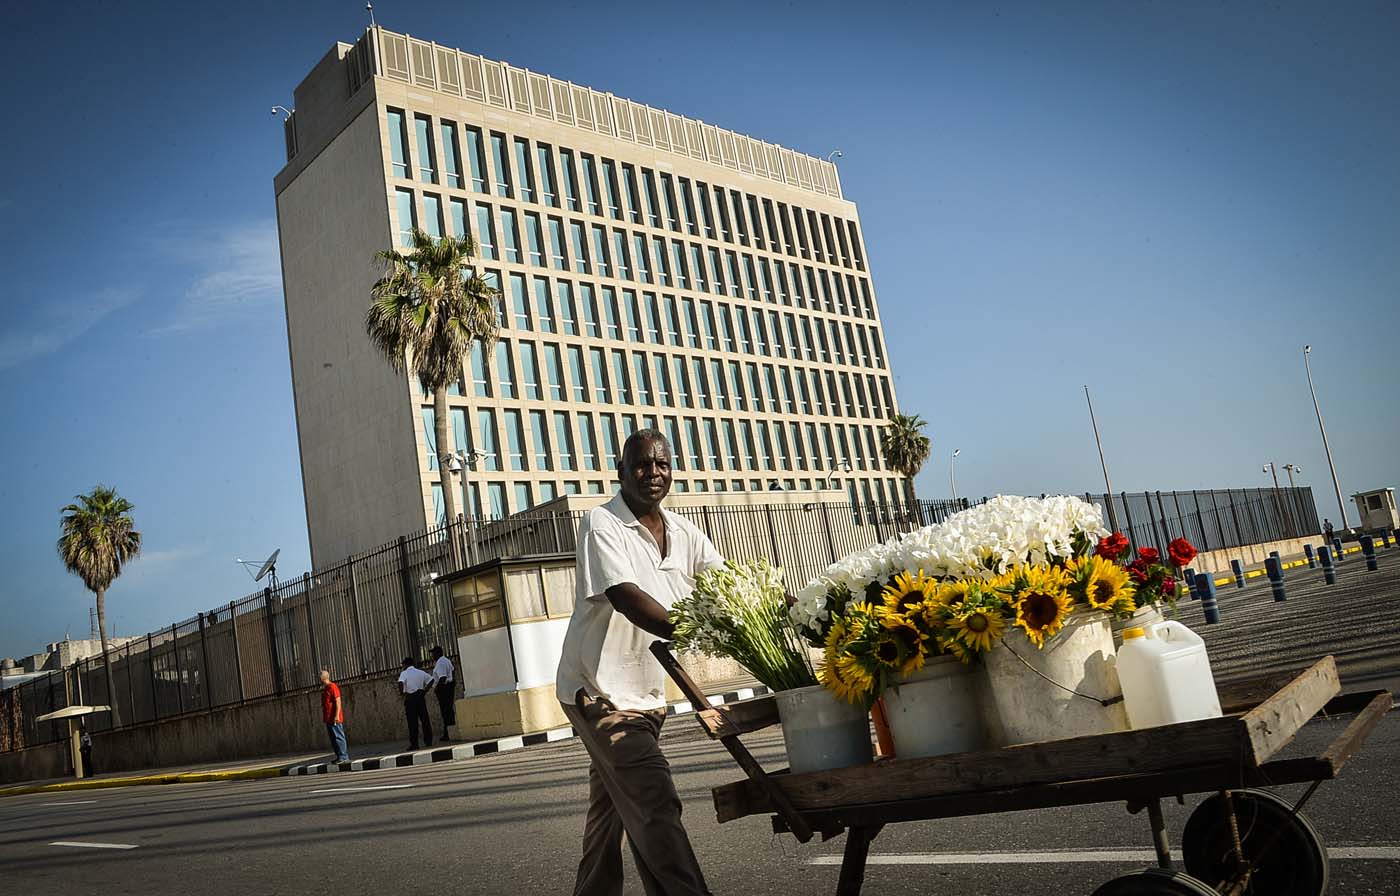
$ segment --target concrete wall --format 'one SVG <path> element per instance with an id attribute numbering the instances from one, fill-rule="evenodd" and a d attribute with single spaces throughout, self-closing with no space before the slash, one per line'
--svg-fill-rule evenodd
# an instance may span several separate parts
<path id="1" fill-rule="evenodd" d="M 327 749 L 327 740 L 321 713 L 319 688 L 279 698 L 270 698 L 93 735 L 95 759 L 98 772 L 125 771 L 242 759 Z M 357 745 L 407 739 L 401 699 L 396 688 L 397 672 L 378 677 L 341 684 L 347 734 L 353 754 Z M 59 743 L 0 754 L 0 784 L 61 776 L 69 773 L 64 744 Z M 438 725 L 436 707 L 430 709 L 435 729 Z"/>
<path id="2" fill-rule="evenodd" d="M 1196 572 L 1227 572 L 1231 571 L 1230 560 L 1239 558 L 1246 567 L 1262 564 L 1272 551 L 1278 551 L 1282 557 L 1302 554 L 1305 544 L 1312 544 L 1316 547 L 1322 546 L 1325 542 L 1320 534 L 1300 538 L 1290 539 L 1200 553 L 1190 565 Z"/>

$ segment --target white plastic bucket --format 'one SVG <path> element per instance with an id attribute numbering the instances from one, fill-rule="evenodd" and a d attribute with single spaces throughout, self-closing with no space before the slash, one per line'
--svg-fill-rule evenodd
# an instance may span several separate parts
<path id="1" fill-rule="evenodd" d="M 799 773 L 848 767 L 873 762 L 873 754 L 869 717 L 863 706 L 842 701 L 823 686 L 817 685 L 777 692 L 775 696 L 788 755 L 790 772 Z"/>
<path id="2" fill-rule="evenodd" d="M 883 693 L 885 712 L 897 757 L 913 758 L 979 750 L 987 745 L 985 726 L 979 709 L 976 679 L 973 668 L 950 656 L 932 658 L 923 668 Z"/>
<path id="3" fill-rule="evenodd" d="M 980 701 L 990 744 L 995 747 L 1127 730 L 1129 726 L 1115 665 L 1115 654 L 1109 613 L 1076 611 L 1069 616 L 1063 629 L 1039 649 L 1018 629 L 1010 629 L 1000 643 L 985 654 L 978 676 Z M 1099 701 L 1118 699 L 1106 707 Z"/>
<path id="4" fill-rule="evenodd" d="M 1134 729 L 1221 716 L 1222 712 L 1203 639 L 1180 622 L 1168 621 L 1146 627 L 1146 637 L 1129 638 L 1118 654 L 1118 671 L 1122 682 L 1127 712 Z"/>

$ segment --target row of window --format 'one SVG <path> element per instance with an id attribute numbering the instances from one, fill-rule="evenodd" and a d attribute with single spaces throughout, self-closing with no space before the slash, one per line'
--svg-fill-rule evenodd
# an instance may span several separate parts
<path id="1" fill-rule="evenodd" d="M 469 497 L 471 514 L 480 517 L 500 518 L 567 495 L 589 494 L 594 495 L 608 494 L 616 488 L 615 482 L 600 479 L 551 481 L 537 483 L 494 481 L 480 482 L 469 480 L 456 482 L 458 512 L 467 512 Z M 826 479 L 816 478 L 751 479 L 675 478 L 672 491 L 679 493 L 693 492 L 764 491 L 777 487 L 786 490 L 808 490 L 826 485 Z M 863 497 L 865 508 L 887 507 L 903 500 L 896 479 L 876 479 L 847 480 L 847 489 L 852 506 L 856 506 L 858 496 Z M 446 519 L 440 483 L 431 484 L 435 519 L 440 524 Z M 483 491 L 486 499 L 485 509 L 482 503 Z"/>
<path id="2" fill-rule="evenodd" d="M 667 416 L 560 411 L 479 408 L 476 412 L 476 427 L 470 427 L 467 408 L 451 408 L 451 432 L 456 451 L 482 454 L 475 469 L 485 472 L 614 472 L 625 437 L 639 428 L 660 428 L 674 447 L 673 467 L 676 472 L 827 473 L 843 459 L 858 471 L 881 471 L 882 464 L 874 425 Z M 434 434 L 435 415 L 431 406 L 421 408 L 425 437 L 426 468 L 432 472 L 439 466 Z"/>
<path id="3" fill-rule="evenodd" d="M 449 197 L 447 212 L 452 237 L 476 237 L 479 258 L 693 291 L 874 319 L 875 309 L 867 278 L 768 258 L 610 227 L 524 211 L 502 204 L 496 209 L 489 203 Z M 394 191 L 399 244 L 409 247 L 415 227 L 437 239 L 446 232 L 441 196 L 423 192 L 421 213 L 413 190 L 400 188 Z"/>
<path id="4" fill-rule="evenodd" d="M 485 193 L 596 216 L 688 234 L 863 271 L 865 267 L 857 223 L 749 193 L 562 147 L 557 152 L 548 144 L 447 120 L 391 108 L 387 110 L 391 174 L 396 178 Z"/>
<path id="5" fill-rule="evenodd" d="M 499 338 L 489 359 L 479 343 L 474 344 L 469 364 L 472 394 L 480 398 L 629 405 L 647 407 L 730 410 L 883 420 L 895 410 L 889 378 L 859 372 L 826 370 L 783 364 L 747 362 L 718 358 L 526 340 Z M 460 384 L 449 391 L 461 394 Z"/>

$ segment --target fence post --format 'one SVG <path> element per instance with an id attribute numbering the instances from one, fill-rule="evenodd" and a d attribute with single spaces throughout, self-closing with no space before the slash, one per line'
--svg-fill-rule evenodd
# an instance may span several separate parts
<path id="1" fill-rule="evenodd" d="M 1122 492 L 1121 497 L 1124 513 L 1127 520 L 1128 529 L 1127 536 L 1134 551 L 1139 547 L 1135 534 L 1135 529 L 1129 504 L 1127 500 L 1127 492 Z M 1149 516 L 1151 515 L 1149 507 Z"/>
<path id="2" fill-rule="evenodd" d="M 766 520 L 769 531 L 772 554 L 772 562 L 774 566 L 781 566 L 782 564 L 779 555 L 778 541 L 776 535 L 776 528 L 773 517 L 772 506 L 773 505 L 769 504 L 765 506 L 765 512 Z"/>
<path id="3" fill-rule="evenodd" d="M 207 646 L 207 634 L 205 613 L 199 612 L 198 617 L 201 657 L 200 687 L 204 700 L 204 708 L 208 709 L 213 707 L 213 690 L 210 683 L 210 667 Z"/>
<path id="4" fill-rule="evenodd" d="M 182 667 L 180 662 L 177 625 L 172 623 L 171 628 L 172 642 L 172 649 L 174 660 L 176 683 L 178 713 L 183 714 L 185 710 L 183 693 L 184 685 Z"/>
<path id="5" fill-rule="evenodd" d="M 1219 623 L 1220 619 L 1213 575 L 1207 574 L 1203 574 L 1195 576 L 1195 593 L 1202 602 L 1202 606 L 1206 623 L 1211 624 Z"/>
<path id="6" fill-rule="evenodd" d="M 313 682 L 316 680 L 321 666 L 318 647 L 315 632 L 315 625 L 312 607 L 312 581 L 309 573 L 304 573 L 302 578 L 303 582 L 303 595 L 305 600 L 309 645 L 312 657 L 312 670 Z"/>
<path id="7" fill-rule="evenodd" d="M 825 535 L 828 547 L 829 563 L 833 563 L 838 560 L 827 507 L 822 501 L 819 505 L 821 509 Z"/>
<path id="8" fill-rule="evenodd" d="M 238 688 L 238 698 L 240 705 L 246 701 L 245 690 L 242 671 L 241 654 L 236 617 L 236 601 L 230 601 L 230 623 L 232 635 Z"/>
<path id="9" fill-rule="evenodd" d="M 1378 567 L 1375 549 L 1374 540 L 1371 536 L 1367 535 L 1360 539 L 1363 554 L 1365 558 L 1367 571 L 1377 571 Z"/>
<path id="10" fill-rule="evenodd" d="M 1227 498 L 1229 498 L 1229 506 L 1235 530 L 1235 542 L 1241 545 L 1245 544 L 1246 540 L 1244 534 L 1240 521 L 1237 503 L 1230 495 L 1230 490 L 1227 489 Z"/>
<path id="11" fill-rule="evenodd" d="M 1203 513 L 1201 509 L 1199 498 L 1199 491 L 1192 489 L 1193 500 L 1196 506 L 1196 514 L 1197 522 L 1201 537 L 1201 541 L 1200 550 L 1204 552 L 1211 550 L 1207 536 Z"/>
<path id="12" fill-rule="evenodd" d="M 421 651 L 421 635 L 416 614 L 413 585 L 410 572 L 406 536 L 399 536 L 398 540 L 401 587 L 405 614 L 409 637 L 415 658 Z"/>
<path id="13" fill-rule="evenodd" d="M 150 684 L 152 695 L 153 715 L 153 719 L 159 719 L 160 715 L 160 710 L 155 671 L 154 667 L 153 646 L 152 636 L 148 632 L 147 639 L 147 649 L 146 654 Z"/>
<path id="14" fill-rule="evenodd" d="M 353 557 L 347 564 L 349 581 L 350 595 L 351 621 L 356 643 L 362 675 L 368 673 L 368 659 L 366 654 L 360 620 L 358 596 L 358 590 Z"/>
<path id="15" fill-rule="evenodd" d="M 264 608 L 268 642 L 273 674 L 274 692 L 280 696 L 284 690 L 283 674 L 277 641 L 273 604 L 273 593 L 271 587 L 264 587 Z"/>
<path id="16" fill-rule="evenodd" d="M 1241 559 L 1231 559 L 1231 566 L 1235 576 L 1237 588 L 1242 589 L 1246 587 L 1246 577 Z"/>
<path id="17" fill-rule="evenodd" d="M 1151 505 L 1152 493 L 1144 492 L 1145 500 L 1147 505 L 1149 519 L 1152 525 L 1153 544 L 1164 552 L 1166 544 L 1170 541 L 1170 535 L 1166 522 L 1165 509 L 1161 497 L 1161 493 L 1157 491 L 1158 511 L 1154 516 Z M 1158 524 L 1160 518 L 1160 531 Z"/>
<path id="18" fill-rule="evenodd" d="M 1268 557 L 1265 562 L 1266 571 L 1271 584 L 1274 601 L 1279 602 L 1285 601 L 1286 597 L 1281 560 L 1276 554 Z"/>
<path id="19" fill-rule="evenodd" d="M 134 725 L 136 721 L 136 709 L 134 689 L 132 674 L 133 661 L 131 647 L 132 642 L 128 642 L 126 646 L 126 659 L 128 690 L 128 700 L 130 712 L 128 719 L 128 725 Z"/>

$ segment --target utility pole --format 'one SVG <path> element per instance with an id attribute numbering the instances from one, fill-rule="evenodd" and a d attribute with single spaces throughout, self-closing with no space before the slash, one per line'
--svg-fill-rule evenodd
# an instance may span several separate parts
<path id="1" fill-rule="evenodd" d="M 1116 532 L 1118 528 L 1113 501 L 1113 492 L 1107 468 L 1099 432 L 1088 386 L 1085 384 L 1084 388 L 1094 434 L 1103 473 L 1106 491 L 1106 501 L 1110 527 Z"/>

